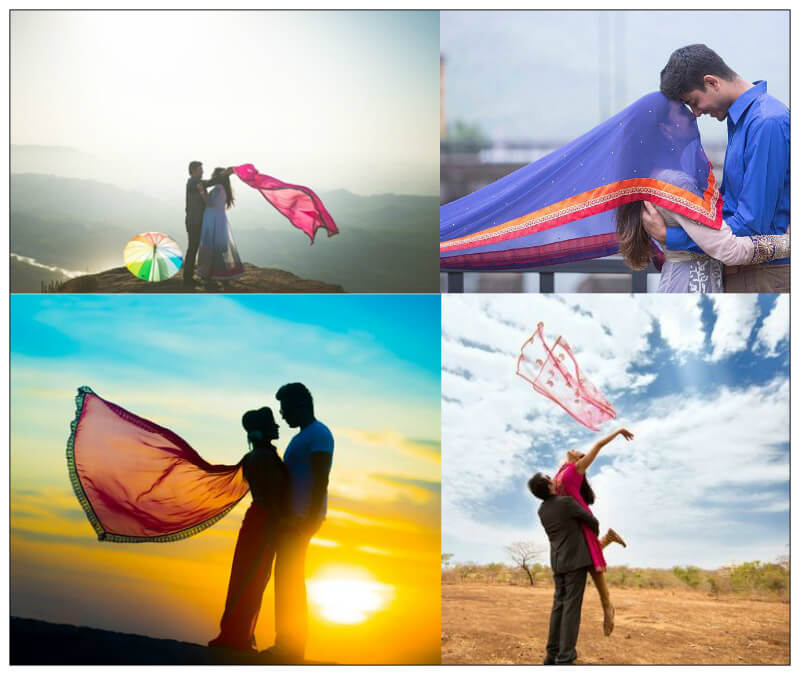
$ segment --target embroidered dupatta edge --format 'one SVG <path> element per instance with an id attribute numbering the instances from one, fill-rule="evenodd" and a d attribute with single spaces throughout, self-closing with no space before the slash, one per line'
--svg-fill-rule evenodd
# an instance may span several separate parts
<path id="1" fill-rule="evenodd" d="M 66 456 L 70 479 L 74 492 L 88 519 L 96 532 L 99 541 L 107 541 L 119 543 L 143 543 L 147 542 L 164 543 L 181 540 L 194 535 L 212 526 L 230 512 L 246 495 L 247 491 L 238 499 L 219 513 L 204 521 L 188 528 L 164 535 L 159 535 L 151 537 L 137 537 L 112 533 L 106 530 L 95 513 L 93 508 L 84 490 L 78 474 L 75 462 L 75 442 L 78 426 L 84 412 L 84 402 L 87 395 L 93 395 L 108 405 L 114 413 L 118 415 L 117 407 L 96 394 L 89 386 L 81 386 L 75 399 L 76 407 L 75 417 L 70 424 L 71 432 L 67 442 L 66 451 Z M 161 431 L 170 431 L 165 429 L 158 427 Z"/>
<path id="2" fill-rule="evenodd" d="M 539 232 L 615 208 L 622 204 L 643 199 L 680 213 L 702 224 L 717 230 L 721 228 L 722 222 L 719 194 L 711 164 L 709 160 L 708 185 L 702 198 L 689 191 L 666 182 L 650 178 L 627 179 L 596 188 L 503 223 L 472 234 L 440 243 L 440 251 L 462 250 L 504 241 Z"/>

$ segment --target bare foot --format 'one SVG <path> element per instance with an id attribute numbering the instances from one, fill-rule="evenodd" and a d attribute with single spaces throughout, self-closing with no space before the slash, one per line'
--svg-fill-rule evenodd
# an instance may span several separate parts
<path id="1" fill-rule="evenodd" d="M 604 609 L 604 623 L 603 627 L 605 636 L 610 636 L 614 628 L 614 622 L 615 610 L 612 604 L 608 606 L 610 607 Z"/>
<path id="2" fill-rule="evenodd" d="M 609 542 L 615 542 L 625 547 L 627 546 L 623 538 L 613 529 L 609 528 L 605 536 Z"/>

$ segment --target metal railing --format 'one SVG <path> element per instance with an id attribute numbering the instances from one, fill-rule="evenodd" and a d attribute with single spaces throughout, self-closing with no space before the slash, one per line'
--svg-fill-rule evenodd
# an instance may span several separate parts
<path id="1" fill-rule="evenodd" d="M 596 275 L 622 275 L 631 277 L 631 292 L 638 293 L 647 293 L 647 274 L 659 274 L 652 264 L 642 271 L 632 271 L 621 259 L 607 258 L 600 259 L 562 264 L 561 265 L 516 269 L 512 272 L 521 273 L 539 273 L 540 293 L 553 293 L 555 288 L 555 275 L 559 273 L 574 273 Z M 466 270 L 455 270 L 450 269 L 441 271 L 447 275 L 447 293 L 464 293 L 464 273 L 476 273 L 489 275 L 502 273 L 501 272 Z"/>

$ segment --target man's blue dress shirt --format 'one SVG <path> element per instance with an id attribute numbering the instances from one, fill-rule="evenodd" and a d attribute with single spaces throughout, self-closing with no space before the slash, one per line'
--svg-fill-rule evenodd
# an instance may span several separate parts
<path id="1" fill-rule="evenodd" d="M 754 86 L 739 96 L 729 108 L 727 117 L 728 137 L 721 190 L 723 201 L 723 218 L 737 236 L 764 234 L 784 234 L 790 222 L 790 170 L 789 161 L 790 127 L 790 111 L 784 104 L 768 94 L 766 81 L 756 81 Z M 702 252 L 681 227 L 667 227 L 666 249 Z M 781 263 L 789 262 L 787 257 Z"/>

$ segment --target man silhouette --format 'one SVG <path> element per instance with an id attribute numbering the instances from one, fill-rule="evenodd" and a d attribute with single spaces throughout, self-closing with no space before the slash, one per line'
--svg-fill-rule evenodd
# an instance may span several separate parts
<path id="1" fill-rule="evenodd" d="M 574 499 L 568 496 L 556 496 L 554 482 L 547 476 L 537 472 L 528 482 L 529 491 L 543 501 L 537 513 L 550 541 L 551 570 L 553 574 L 555 588 L 544 665 L 560 665 L 573 663 L 577 657 L 576 646 L 580 623 L 582 604 L 588 570 L 592 564 L 592 559 L 580 522 L 585 522 L 597 533 L 599 529 L 599 522 Z"/>
<path id="2" fill-rule="evenodd" d="M 290 508 L 286 525 L 279 534 L 275 566 L 275 611 L 276 633 L 275 646 L 268 650 L 278 662 L 297 662 L 303 659 L 307 633 L 307 606 L 305 580 L 305 557 L 310 540 L 321 525 L 326 515 L 328 478 L 332 463 L 334 440 L 329 428 L 315 418 L 313 401 L 310 391 L 301 383 L 291 383 L 282 386 L 276 394 L 280 407 L 280 413 L 290 427 L 300 429 L 287 446 L 283 459 L 289 476 Z"/>

